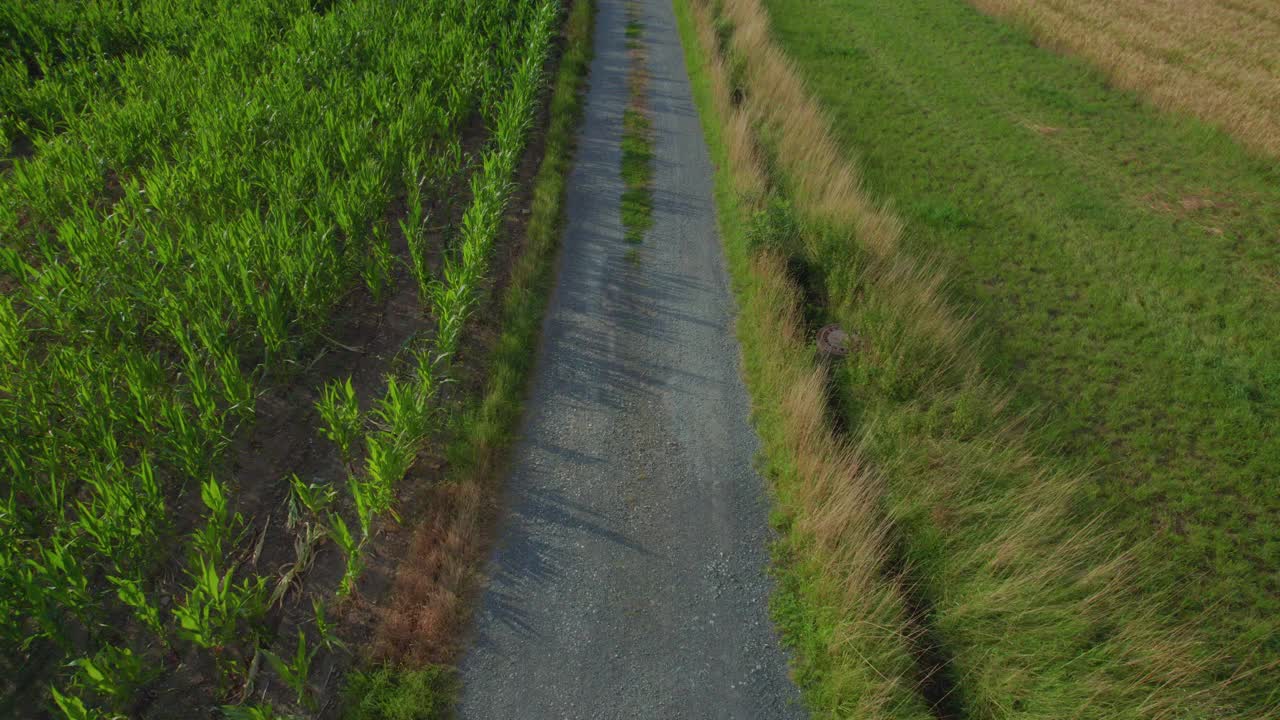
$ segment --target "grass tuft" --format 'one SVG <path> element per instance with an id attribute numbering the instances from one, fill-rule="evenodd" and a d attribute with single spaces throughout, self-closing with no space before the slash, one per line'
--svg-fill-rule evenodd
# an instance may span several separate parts
<path id="1" fill-rule="evenodd" d="M 341 720 L 442 720 L 447 717 L 459 690 L 459 686 L 455 671 L 450 667 L 434 665 L 414 670 L 403 670 L 384 667 L 348 675 Z"/>

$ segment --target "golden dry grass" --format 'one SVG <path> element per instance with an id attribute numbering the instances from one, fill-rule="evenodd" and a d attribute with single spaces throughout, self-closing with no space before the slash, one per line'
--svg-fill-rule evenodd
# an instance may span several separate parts
<path id="1" fill-rule="evenodd" d="M 1280 158 L 1280 4 L 1263 0 L 969 0 L 978 10 L 1025 25 L 1042 46 L 1083 57 L 1104 72 L 1116 86 L 1140 93 L 1160 108 L 1187 112 L 1230 133 L 1255 150 Z"/>

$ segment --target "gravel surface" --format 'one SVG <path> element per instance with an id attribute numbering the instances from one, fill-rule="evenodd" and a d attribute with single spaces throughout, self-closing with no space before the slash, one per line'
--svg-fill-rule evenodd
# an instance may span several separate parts
<path id="1" fill-rule="evenodd" d="M 501 536 L 489 568 L 490 584 L 477 611 L 472 645 L 462 664 L 463 693 L 458 711 L 462 718 L 796 718 L 804 716 L 768 613 L 767 498 L 751 463 L 757 448 L 732 329 L 734 309 L 715 225 L 711 165 L 690 91 L 670 0 L 642 0 L 655 137 L 655 224 L 640 248 L 639 260 L 628 259 L 619 216 L 621 116 L 627 100 L 626 2 L 600 0 L 585 119 L 567 197 L 568 218 L 557 288 L 552 296 L 522 437 L 515 449 Z"/>

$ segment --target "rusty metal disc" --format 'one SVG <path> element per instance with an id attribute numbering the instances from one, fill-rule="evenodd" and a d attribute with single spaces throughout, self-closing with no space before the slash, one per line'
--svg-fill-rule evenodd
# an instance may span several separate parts
<path id="1" fill-rule="evenodd" d="M 847 355 L 854 346 L 854 338 L 839 326 L 835 324 L 831 324 L 819 329 L 817 336 L 817 347 L 824 354 L 838 357 Z"/>

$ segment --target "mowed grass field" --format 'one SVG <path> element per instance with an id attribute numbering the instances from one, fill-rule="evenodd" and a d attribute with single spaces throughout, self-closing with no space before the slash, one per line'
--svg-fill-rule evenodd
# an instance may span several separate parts
<path id="1" fill-rule="evenodd" d="M 1187 112 L 1225 129 L 1261 152 L 1280 159 L 1280 26 L 1280 8 L 1265 0 L 1156 0 L 1037 2 L 1026 0 L 972 0 L 975 7 L 1026 28 L 1042 46 L 1077 54 L 1104 72 L 1117 86 L 1138 92 L 1162 108 Z"/>
<path id="2" fill-rule="evenodd" d="M 1134 575 L 1165 623 L 1195 625 L 1206 673 L 1223 678 L 1254 667 L 1232 685 L 1246 688 L 1255 710 L 1274 706 L 1274 662 L 1280 658 L 1280 342 L 1280 165 L 1199 119 L 1155 110 L 1143 99 L 1113 86 L 1099 69 L 1036 46 L 1026 30 L 1004 24 L 961 2 L 834 0 L 766 0 L 775 36 L 829 116 L 837 138 L 860 167 L 864 191 L 892 208 L 905 224 L 901 246 L 914 257 L 928 259 L 948 278 L 943 294 L 957 311 L 971 314 L 983 373 L 1011 391 L 1011 408 L 1039 450 L 1061 469 L 1085 474 L 1084 491 L 1072 501 L 1082 520 L 1102 513 L 1082 534 L 1119 537 L 1143 568 Z M 859 391 L 854 385 L 845 401 L 847 414 L 884 440 L 870 443 L 873 458 L 890 470 L 890 508 L 928 493 L 917 486 L 941 458 L 905 441 L 912 436 L 914 392 Z M 1214 25 L 1216 43 L 1187 40 L 1184 56 L 1255 63 L 1260 94 L 1242 93 L 1232 109 L 1252 117 L 1249 103 L 1266 98 L 1277 72 L 1263 51 L 1250 53 L 1254 24 Z M 952 509 L 943 505 L 926 515 L 904 515 L 921 568 L 942 567 L 929 558 L 948 547 L 939 537 Z M 1169 30 L 1160 41 L 1176 47 L 1188 33 Z M 1143 4 L 1111 3 L 1112 12 L 1132 14 Z M 1070 14 L 1073 3 L 1051 5 Z M 1166 27 L 1158 22 L 1142 38 Z"/>
<path id="3" fill-rule="evenodd" d="M 0 11 L 0 389 L 0 618 L 0 665 L 6 672 L 0 713 L 105 718 L 211 712 L 224 703 L 233 717 L 274 717 L 264 697 L 283 711 L 315 711 L 324 692 L 310 671 L 351 665 L 332 611 L 359 594 L 370 554 L 426 441 L 451 423 L 442 394 L 477 308 L 493 283 L 491 261 L 538 104 L 561 10 L 559 2 L 188 2 L 91 2 L 5 3 Z M 317 439 L 300 467 L 329 469 L 302 477 L 280 467 L 230 462 L 232 443 L 251 431 L 258 441 L 241 460 L 296 437 Z M 329 336 L 337 328 L 381 327 L 397 317 L 398 329 L 369 331 L 350 340 L 369 347 L 391 331 L 397 343 L 376 359 Z M 542 198 L 537 212 L 546 234 L 559 205 Z M 351 353 L 325 378 L 313 370 L 326 356 Z M 271 394 L 265 417 L 303 422 L 305 427 L 256 427 Z M 279 408 L 281 397 L 305 406 L 290 415 Z"/>

